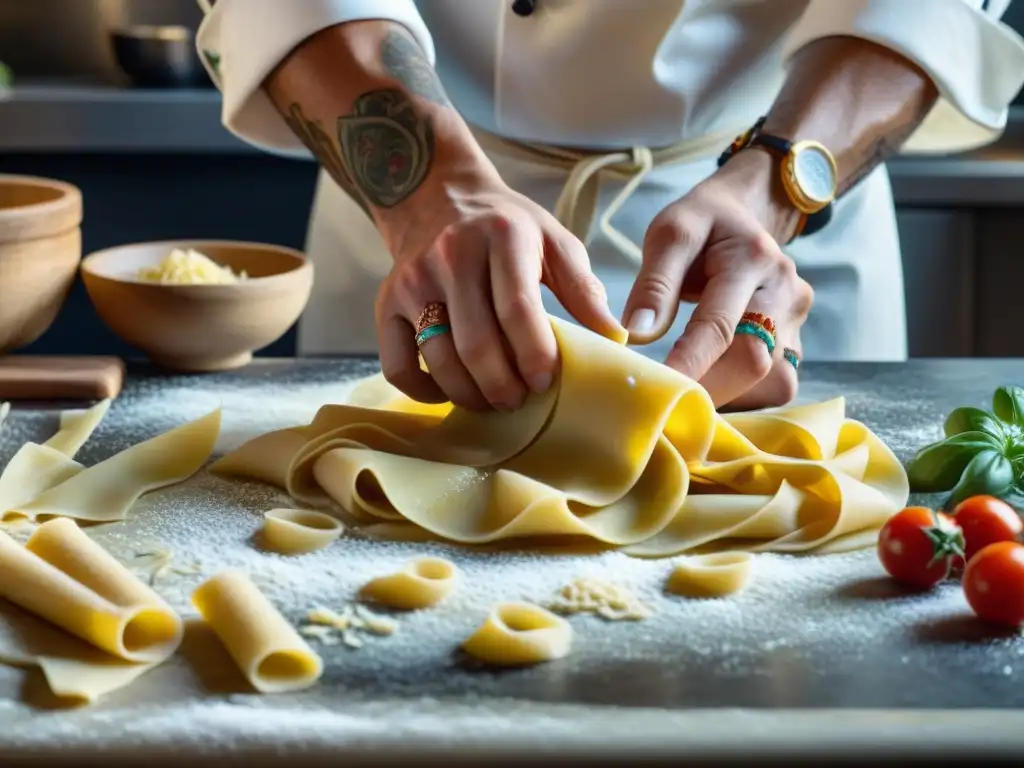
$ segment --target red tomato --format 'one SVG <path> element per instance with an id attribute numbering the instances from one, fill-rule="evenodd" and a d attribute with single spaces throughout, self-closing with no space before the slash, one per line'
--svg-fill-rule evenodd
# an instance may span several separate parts
<path id="1" fill-rule="evenodd" d="M 979 618 L 989 622 L 1016 627 L 1024 623 L 1024 546 L 1018 543 L 1005 541 L 992 544 L 980 551 L 968 564 L 963 577 L 963 587 L 968 603 Z"/>
<path id="2" fill-rule="evenodd" d="M 964 542 L 962 532 L 950 516 L 922 507 L 909 507 L 902 510 L 887 521 L 880 532 L 878 544 L 878 553 L 881 563 L 891 577 L 904 584 L 923 589 L 930 588 L 949 576 L 954 562 L 962 560 Z"/>
<path id="3" fill-rule="evenodd" d="M 976 553 L 993 543 L 1016 540 L 1024 529 L 1024 524 L 1015 510 L 1004 501 L 989 495 L 978 495 L 964 500 L 955 509 L 953 513 L 955 522 L 962 529 L 965 540 L 965 559 L 969 562 Z"/>

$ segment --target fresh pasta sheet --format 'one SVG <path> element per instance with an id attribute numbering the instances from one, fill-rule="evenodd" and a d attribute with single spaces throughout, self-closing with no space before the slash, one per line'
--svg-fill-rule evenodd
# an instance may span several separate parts
<path id="1" fill-rule="evenodd" d="M 284 489 L 302 505 L 341 509 L 366 532 L 389 536 L 423 535 L 467 545 L 510 539 L 586 539 L 641 557 L 666 557 L 696 550 L 827 552 L 855 549 L 873 543 L 882 524 L 908 501 L 908 477 L 893 452 L 863 424 L 845 417 L 844 399 L 749 414 L 720 415 L 698 383 L 667 367 L 573 324 L 551 319 L 561 353 L 560 379 L 546 394 L 532 396 L 517 413 L 473 413 L 446 405 L 423 405 L 407 399 L 378 376 L 361 383 L 347 404 L 323 406 L 310 424 L 259 436 L 213 465 L 213 472 L 267 481 Z"/>

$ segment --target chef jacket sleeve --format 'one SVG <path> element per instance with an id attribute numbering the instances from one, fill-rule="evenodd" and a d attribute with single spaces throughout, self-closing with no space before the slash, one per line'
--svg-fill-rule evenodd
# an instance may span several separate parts
<path id="1" fill-rule="evenodd" d="M 809 0 L 808 9 L 791 32 L 782 55 L 787 59 L 810 42 L 832 36 L 852 36 L 875 42 L 910 59 L 929 75 L 941 93 L 938 103 L 903 147 L 903 151 L 937 153 L 969 150 L 995 140 L 1005 128 L 1009 105 L 1024 83 L 1024 39 L 999 20 L 1011 0 L 865 0 Z"/>
<path id="2" fill-rule="evenodd" d="M 414 0 L 215 0 L 198 0 L 206 15 L 197 35 L 197 46 L 207 69 L 223 96 L 222 121 L 229 130 L 244 141 L 268 151 L 283 154 L 309 155 L 281 117 L 262 88 L 265 78 L 302 42 L 319 31 L 340 23 L 362 20 L 389 20 L 404 25 L 419 42 L 430 62 L 434 63 L 434 45 L 430 34 L 416 8 Z"/>

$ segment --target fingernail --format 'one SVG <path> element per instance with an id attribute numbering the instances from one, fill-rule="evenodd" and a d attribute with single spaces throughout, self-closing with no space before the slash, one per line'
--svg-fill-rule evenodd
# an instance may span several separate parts
<path id="1" fill-rule="evenodd" d="M 655 311 L 648 309 L 641 309 L 635 311 L 630 318 L 627 330 L 632 334 L 643 334 L 647 333 L 653 329 L 655 320 Z"/>
<path id="2" fill-rule="evenodd" d="M 551 386 L 553 379 L 552 375 L 549 373 L 540 373 L 534 375 L 529 378 L 529 383 L 533 391 L 537 393 L 542 393 L 547 391 Z"/>

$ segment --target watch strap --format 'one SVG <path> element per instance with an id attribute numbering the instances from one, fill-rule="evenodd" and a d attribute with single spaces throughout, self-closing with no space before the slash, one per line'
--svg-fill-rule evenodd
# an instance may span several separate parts
<path id="1" fill-rule="evenodd" d="M 717 163 L 720 169 L 730 159 L 742 150 L 749 148 L 759 148 L 780 159 L 785 157 L 792 149 L 793 141 L 761 132 L 768 116 L 761 116 L 747 132 L 737 137 L 719 157 Z M 802 214 L 799 228 L 795 237 L 809 236 L 823 229 L 832 219 L 835 204 L 831 202 L 814 214 Z"/>

